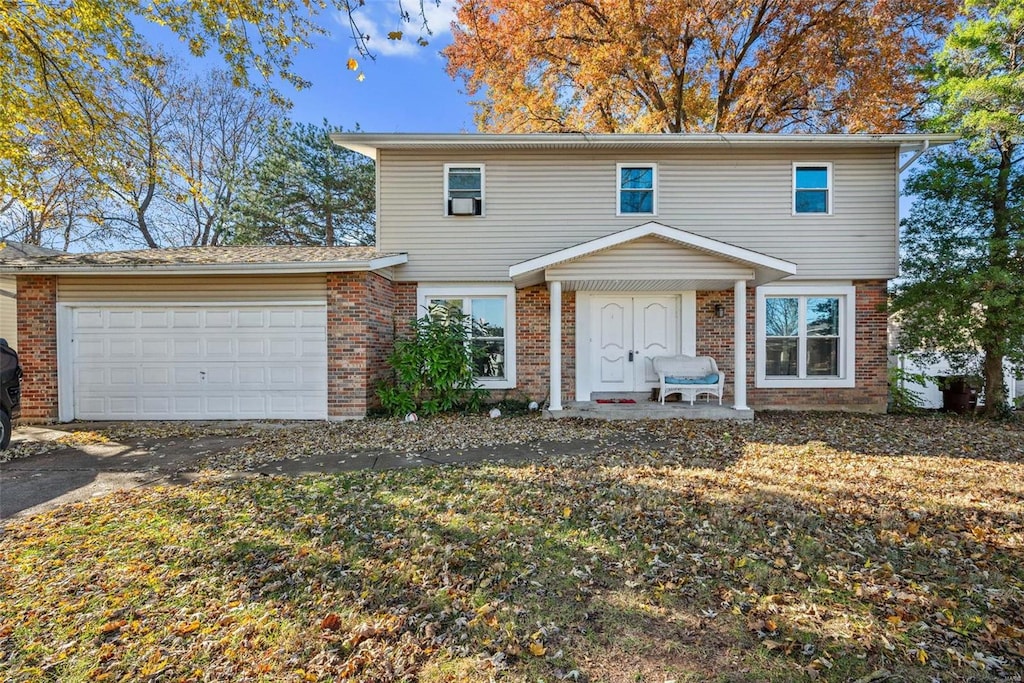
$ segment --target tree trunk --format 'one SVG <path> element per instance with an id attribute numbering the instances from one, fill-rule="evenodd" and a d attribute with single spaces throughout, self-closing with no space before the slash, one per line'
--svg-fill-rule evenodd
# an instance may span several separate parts
<path id="1" fill-rule="evenodd" d="M 988 293 L 985 328 L 981 346 L 984 353 L 985 397 L 985 406 L 982 413 L 987 416 L 998 416 L 1004 411 L 1007 399 L 1003 378 L 1003 362 L 1007 340 L 1002 324 L 1012 312 L 1006 309 L 999 291 Z M 989 244 L 990 267 L 1004 272 L 1010 269 L 1011 252 L 1009 242 L 1009 236 L 1012 220 L 1009 207 L 1010 181 L 1013 160 L 1014 144 L 1008 140 L 998 145 L 1000 158 L 992 200 L 993 216 L 993 229 Z M 1001 287 L 997 282 L 995 287 Z"/>
<path id="2" fill-rule="evenodd" d="M 982 414 L 989 416 L 999 416 L 1007 403 L 1007 393 L 1003 378 L 1003 363 L 1004 357 L 1001 353 L 986 351 L 983 364 L 985 379 L 984 395 L 985 405 Z"/>
<path id="3" fill-rule="evenodd" d="M 146 219 L 145 208 L 136 211 L 136 216 L 137 228 L 147 244 L 148 248 L 154 249 L 159 248 L 159 246 L 150 233 Z"/>
<path id="4" fill-rule="evenodd" d="M 329 247 L 335 246 L 335 241 L 333 221 L 333 213 L 329 208 L 326 213 L 325 228 L 325 245 Z"/>

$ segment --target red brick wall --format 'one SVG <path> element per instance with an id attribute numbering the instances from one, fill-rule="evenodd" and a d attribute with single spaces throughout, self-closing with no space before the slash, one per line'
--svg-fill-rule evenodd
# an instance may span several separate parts
<path id="1" fill-rule="evenodd" d="M 388 280 L 374 273 L 367 273 L 368 293 L 365 303 L 367 308 L 370 340 L 367 395 L 367 404 L 369 408 L 379 407 L 380 403 L 377 393 L 378 384 L 390 378 L 391 372 L 387 360 L 393 349 L 395 334 L 395 296 L 393 284 Z"/>
<path id="2" fill-rule="evenodd" d="M 394 317 L 394 333 L 396 338 L 407 338 L 410 333 L 410 321 L 419 316 L 422 312 L 418 310 L 417 293 L 417 283 L 393 283 L 395 300 Z"/>
<path id="3" fill-rule="evenodd" d="M 386 361 L 394 342 L 394 327 L 395 293 L 391 282 L 374 273 L 357 272 L 353 273 L 328 273 L 326 277 L 328 316 L 327 336 L 328 354 L 328 417 L 333 418 L 356 418 L 365 416 L 368 409 L 379 405 L 376 392 L 378 382 L 387 378 L 389 370 Z"/>
<path id="4" fill-rule="evenodd" d="M 696 291 L 696 353 L 714 358 L 720 370 L 725 373 L 726 381 L 723 404 L 732 402 L 735 371 L 733 335 L 734 331 L 734 294 L 732 288 L 721 291 Z M 748 346 L 751 350 L 748 354 L 748 397 L 752 388 L 753 352 L 753 329 L 754 301 L 752 292 L 748 291 L 748 327 L 747 334 Z M 715 317 L 715 306 L 719 304 L 725 305 L 725 316 L 720 318 Z"/>
<path id="5" fill-rule="evenodd" d="M 755 309 L 756 291 L 752 289 L 747 292 L 747 385 L 748 405 L 756 409 L 779 408 L 804 409 L 841 409 L 870 412 L 885 412 L 887 401 L 886 281 L 856 281 L 856 306 L 855 368 L 857 388 L 797 389 L 755 388 Z M 713 356 L 727 375 L 725 401 L 731 401 L 734 376 L 733 329 L 733 293 L 731 289 L 724 292 L 697 292 L 697 354 Z M 714 317 L 714 306 L 719 303 L 726 305 L 726 315 L 723 319 Z"/>
<path id="6" fill-rule="evenodd" d="M 416 312 L 416 283 L 393 283 L 374 273 L 331 273 L 326 275 L 328 307 L 328 415 L 333 418 L 357 418 L 379 404 L 376 385 L 391 376 L 387 362 L 396 334 L 401 335 Z M 839 408 L 883 412 L 886 404 L 886 283 L 882 281 L 857 281 L 856 389 L 759 389 L 754 386 L 754 290 L 748 291 L 747 330 L 748 403 L 754 408 Z M 21 362 L 25 372 L 22 409 L 23 420 L 33 421 L 57 419 L 56 324 L 56 276 L 18 276 L 18 328 Z M 516 292 L 517 387 L 513 392 L 492 391 L 493 399 L 509 393 L 541 402 L 549 396 L 549 293 L 545 285 L 536 285 Z M 714 356 L 727 376 L 726 401 L 732 400 L 733 358 L 733 290 L 696 293 L 697 353 Z M 563 402 L 575 396 L 576 292 L 563 292 L 562 317 L 562 374 Z M 714 309 L 718 302 L 726 306 L 726 317 L 715 318 Z"/>
<path id="7" fill-rule="evenodd" d="M 18 275 L 17 280 L 17 322 L 19 346 L 19 360 L 24 372 L 22 383 L 21 419 L 27 422 L 49 421 L 58 419 L 56 308 L 56 276 L 38 275 Z"/>
<path id="8" fill-rule="evenodd" d="M 516 365 L 518 395 L 543 403 L 549 395 L 550 383 L 550 298 L 548 289 L 544 284 L 517 290 L 516 302 Z M 562 291 L 562 398 L 563 402 L 575 396 L 575 361 L 576 345 L 575 324 L 576 318 L 575 291 Z"/>

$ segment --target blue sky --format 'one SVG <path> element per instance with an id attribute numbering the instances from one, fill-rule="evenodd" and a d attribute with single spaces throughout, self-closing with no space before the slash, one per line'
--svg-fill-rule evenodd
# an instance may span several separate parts
<path id="1" fill-rule="evenodd" d="M 373 132 L 460 132 L 476 130 L 469 98 L 461 93 L 462 85 L 448 76 L 439 51 L 450 42 L 453 3 L 447 0 L 439 8 L 429 1 L 424 4 L 432 36 L 424 35 L 430 44 L 425 47 L 416 45 L 420 23 L 415 16 L 407 23 L 400 21 L 397 0 L 369 0 L 356 16 L 363 32 L 371 36 L 369 44 L 375 55 L 375 61 L 357 56 L 349 31 L 347 15 L 330 14 L 327 22 L 333 37 L 319 42 L 314 49 L 303 51 L 296 60 L 296 71 L 314 86 L 301 92 L 285 91 L 295 105 L 290 115 L 295 120 L 315 123 L 325 118 L 333 124 L 351 128 L 358 124 L 363 130 Z M 405 32 L 403 42 L 387 40 L 387 32 L 397 30 Z M 360 69 L 355 72 L 345 69 L 349 57 L 358 59 Z M 405 7 L 410 10 L 417 2 L 406 0 Z M 356 78 L 360 72 L 365 76 L 361 82 Z"/>
<path id="2" fill-rule="evenodd" d="M 320 22 L 333 35 L 317 40 L 315 46 L 301 50 L 294 60 L 293 71 L 314 85 L 300 92 L 288 83 L 275 82 L 281 93 L 294 103 L 289 116 L 298 122 L 318 123 L 326 118 L 331 124 L 352 130 L 357 124 L 366 132 L 475 132 L 474 113 L 467 96 L 461 93 L 462 85 L 445 74 L 445 61 L 438 52 L 451 41 L 450 25 L 454 8 L 454 0 L 442 0 L 440 8 L 431 0 L 423 2 L 432 36 L 420 32 L 421 20 L 414 14 L 410 22 L 401 21 L 398 0 L 369 0 L 356 14 L 362 33 L 372 36 L 368 43 L 376 59 L 360 58 L 351 35 L 347 15 L 333 10 L 320 15 Z M 225 66 L 215 52 L 199 60 L 190 55 L 180 40 L 167 29 L 148 24 L 141 27 L 144 35 L 170 53 L 176 55 L 196 73 Z M 388 41 L 388 32 L 398 30 L 405 34 L 403 41 Z M 418 11 L 419 0 L 404 0 L 406 10 Z M 347 70 L 346 64 L 350 58 L 358 59 L 358 71 Z M 421 35 L 430 42 L 426 47 L 418 46 L 415 41 Z"/>

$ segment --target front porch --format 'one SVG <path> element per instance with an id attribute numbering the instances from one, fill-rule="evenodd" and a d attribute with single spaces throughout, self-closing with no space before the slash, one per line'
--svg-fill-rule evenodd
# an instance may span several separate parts
<path id="1" fill-rule="evenodd" d="M 752 421 L 754 417 L 754 411 L 748 408 L 738 409 L 728 405 L 719 405 L 717 400 L 707 401 L 699 399 L 691 406 L 689 401 L 667 400 L 664 405 L 654 398 L 650 392 L 632 392 L 628 393 L 595 393 L 590 401 L 567 401 L 559 411 L 544 410 L 544 417 L 551 419 L 574 418 L 610 420 L 665 420 L 672 419 L 695 420 L 719 420 Z"/>
<path id="2" fill-rule="evenodd" d="M 548 408 L 551 417 L 592 417 L 608 419 L 754 419 L 747 405 L 747 364 L 748 288 L 795 274 L 795 264 L 652 222 L 567 248 L 510 267 L 509 274 L 518 289 L 544 283 L 549 293 Z M 714 356 L 725 377 L 728 405 L 675 403 L 663 406 L 645 393 L 659 382 L 653 358 L 679 355 L 696 356 L 703 345 L 702 354 Z M 641 393 L 632 403 L 600 401 L 604 392 Z M 712 311 L 697 319 L 697 301 L 709 294 L 719 297 Z M 563 322 L 563 292 L 571 293 L 572 306 L 564 311 L 571 317 Z M 567 326 L 576 348 L 564 347 L 563 329 Z M 725 358 L 706 346 L 711 339 L 732 358 Z M 714 333 L 698 340 L 698 330 L 713 327 Z M 563 367 L 563 351 L 573 354 Z M 563 394 L 563 377 L 572 383 Z M 708 314 L 717 322 L 708 323 Z"/>

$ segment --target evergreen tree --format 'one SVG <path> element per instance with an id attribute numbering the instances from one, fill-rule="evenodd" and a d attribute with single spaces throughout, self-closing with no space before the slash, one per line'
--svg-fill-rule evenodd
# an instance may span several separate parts
<path id="1" fill-rule="evenodd" d="M 358 154 L 335 145 L 329 134 L 342 131 L 324 121 L 320 126 L 279 120 L 271 125 L 262 157 L 253 170 L 252 184 L 240 199 L 233 220 L 233 244 L 370 245 L 374 240 L 375 200 L 375 171 L 373 162 Z"/>

